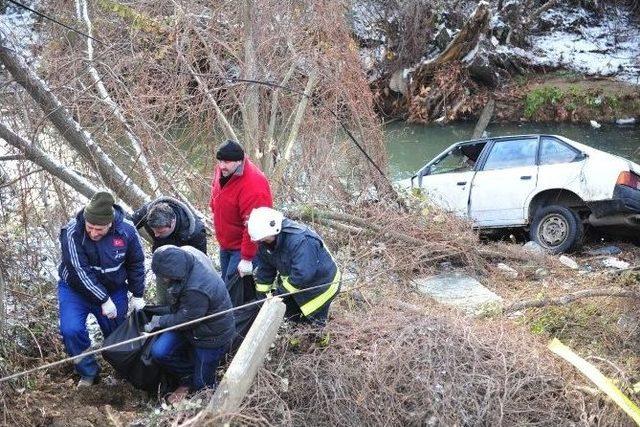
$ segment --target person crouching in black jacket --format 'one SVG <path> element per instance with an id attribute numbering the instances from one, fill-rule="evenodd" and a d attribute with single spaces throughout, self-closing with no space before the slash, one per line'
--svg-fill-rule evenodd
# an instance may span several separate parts
<path id="1" fill-rule="evenodd" d="M 166 245 L 159 248 L 153 255 L 151 267 L 158 280 L 167 282 L 170 314 L 152 317 L 150 322 L 145 325 L 145 331 L 150 332 L 155 329 L 166 328 L 203 317 L 232 308 L 231 300 L 223 281 L 215 270 L 211 260 L 205 254 L 191 246 L 178 247 L 171 245 Z M 151 349 L 151 356 L 158 363 L 180 379 L 181 385 L 167 400 L 172 403 L 182 400 L 189 391 L 194 391 L 207 387 L 214 387 L 216 383 L 216 370 L 220 361 L 229 350 L 235 334 L 235 325 L 233 313 L 227 313 L 210 319 L 160 334 Z"/>

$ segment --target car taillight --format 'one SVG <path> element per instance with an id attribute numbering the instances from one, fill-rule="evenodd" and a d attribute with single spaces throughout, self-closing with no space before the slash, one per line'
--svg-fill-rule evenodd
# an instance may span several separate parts
<path id="1" fill-rule="evenodd" d="M 618 184 L 630 187 L 637 189 L 640 189 L 640 176 L 632 172 L 628 171 L 624 171 L 619 174 L 616 184 Z"/>

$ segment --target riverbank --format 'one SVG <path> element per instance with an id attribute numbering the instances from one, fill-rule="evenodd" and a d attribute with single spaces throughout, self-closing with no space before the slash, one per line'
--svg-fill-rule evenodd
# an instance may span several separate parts
<path id="1" fill-rule="evenodd" d="M 559 70 L 547 73 L 533 73 L 517 76 L 499 87 L 491 88 L 477 84 L 467 73 L 461 72 L 456 75 L 456 93 L 467 91 L 467 95 L 458 97 L 457 103 L 439 101 L 440 109 L 433 109 L 432 93 L 431 86 L 422 89 L 419 95 L 406 97 L 386 91 L 380 87 L 372 87 L 377 100 L 378 114 L 386 120 L 397 119 L 424 124 L 434 123 L 445 124 L 462 120 L 477 121 L 489 100 L 495 100 L 495 108 L 490 122 L 505 123 L 541 122 L 570 123 L 615 123 L 619 121 L 632 125 L 640 123 L 640 86 L 606 77 L 595 77 L 564 70 Z M 432 86 L 439 86 L 436 80 Z"/>
<path id="2" fill-rule="evenodd" d="M 501 122 L 556 122 L 589 123 L 593 121 L 600 123 L 633 122 L 637 123 L 640 118 L 640 86 L 607 78 L 593 78 L 570 72 L 556 72 L 548 74 L 539 74 L 528 77 L 517 78 L 510 84 L 495 93 L 496 105 L 494 120 Z M 478 117 L 481 111 L 476 111 Z"/>

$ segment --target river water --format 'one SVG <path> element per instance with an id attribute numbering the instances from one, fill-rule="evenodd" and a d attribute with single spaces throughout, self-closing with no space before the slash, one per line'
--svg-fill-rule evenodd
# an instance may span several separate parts
<path id="1" fill-rule="evenodd" d="M 435 125 L 417 125 L 397 122 L 387 125 L 385 130 L 390 166 L 391 177 L 394 181 L 411 177 L 418 169 L 450 145 L 456 142 L 471 139 L 475 122 L 450 124 L 445 126 Z M 589 125 L 558 123 L 518 123 L 514 124 L 492 124 L 488 126 L 487 131 L 490 137 L 510 135 L 542 133 L 560 135 L 604 151 L 621 156 L 640 163 L 640 126 L 623 127 L 603 124 L 601 128 L 595 129 Z"/>

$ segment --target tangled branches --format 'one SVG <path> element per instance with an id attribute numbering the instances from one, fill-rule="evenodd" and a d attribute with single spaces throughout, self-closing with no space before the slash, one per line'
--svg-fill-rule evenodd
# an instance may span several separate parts
<path id="1" fill-rule="evenodd" d="M 432 78 L 425 75 L 416 77 L 414 94 L 409 102 L 409 121 L 420 123 L 428 123 L 441 117 L 447 121 L 463 120 L 473 116 L 482 109 L 488 98 L 488 92 L 471 77 L 467 68 L 463 67 L 461 63 L 457 61 L 442 66 L 435 72 Z"/>
<path id="2" fill-rule="evenodd" d="M 266 370 L 260 372 L 258 381 L 242 412 L 244 417 L 254 420 L 254 424 L 300 425 L 563 425 L 581 422 L 583 405 L 590 405 L 583 396 L 565 386 L 562 376 L 553 359 L 543 353 L 544 349 L 523 331 L 497 323 L 475 324 L 470 321 L 441 314 L 425 316 L 386 307 L 377 307 L 365 313 L 341 313 L 329 326 L 330 343 L 326 347 L 309 341 L 304 331 L 285 336 L 280 342 Z M 615 413 L 602 418 L 601 422 L 619 422 Z"/>
<path id="3" fill-rule="evenodd" d="M 378 274 L 393 278 L 404 277 L 431 272 L 442 262 L 449 262 L 472 271 L 484 271 L 485 263 L 477 235 L 472 231 L 468 222 L 454 216 L 445 214 L 433 207 L 419 211 L 415 209 L 408 213 L 399 212 L 392 207 L 381 203 L 370 204 L 335 206 L 331 210 L 307 207 L 289 212 L 288 215 L 322 227 L 324 239 L 333 247 L 342 248 L 343 258 L 349 260 L 355 271 L 366 272 L 369 277 Z"/>

